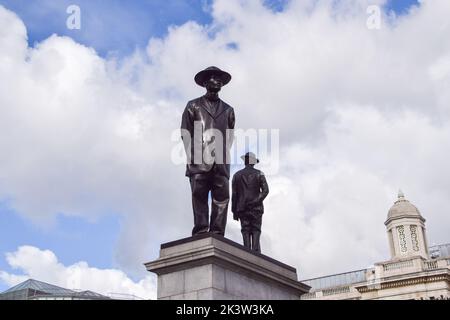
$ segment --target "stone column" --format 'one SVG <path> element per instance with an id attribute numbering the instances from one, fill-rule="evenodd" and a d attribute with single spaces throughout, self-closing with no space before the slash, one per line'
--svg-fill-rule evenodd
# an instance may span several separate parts
<path id="1" fill-rule="evenodd" d="M 158 274 L 158 300 L 227 300 L 231 299 L 262 300 L 299 300 L 301 295 L 309 292 L 310 287 L 298 281 L 296 269 L 264 255 L 252 252 L 243 246 L 223 237 L 212 234 L 204 234 L 204 235 L 188 238 L 161 245 L 160 256 L 157 260 L 145 264 L 147 270 Z"/>

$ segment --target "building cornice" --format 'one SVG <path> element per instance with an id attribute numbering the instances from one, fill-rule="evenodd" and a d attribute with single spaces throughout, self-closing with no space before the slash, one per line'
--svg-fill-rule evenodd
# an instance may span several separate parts
<path id="1" fill-rule="evenodd" d="M 392 222 L 396 220 L 405 219 L 407 218 L 412 219 L 420 220 L 423 223 L 427 222 L 426 221 L 426 219 L 421 216 L 412 215 L 408 214 L 404 214 L 397 216 L 393 217 L 389 217 L 385 222 L 384 224 L 387 226 Z"/>
<path id="2" fill-rule="evenodd" d="M 430 274 L 431 273 L 424 274 L 421 272 L 415 276 L 411 276 L 411 273 L 408 278 L 395 279 L 389 280 L 389 278 L 381 279 L 381 282 L 376 282 L 372 284 L 366 284 L 354 287 L 361 293 L 364 293 L 374 291 L 386 289 L 401 287 L 413 285 L 428 283 L 443 281 L 447 282 L 450 286 L 450 273 L 448 269 L 439 269 Z"/>

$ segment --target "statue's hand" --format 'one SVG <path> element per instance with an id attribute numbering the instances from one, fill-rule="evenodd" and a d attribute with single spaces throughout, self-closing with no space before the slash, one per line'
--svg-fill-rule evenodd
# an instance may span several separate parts
<path id="1" fill-rule="evenodd" d="M 252 208 L 259 205 L 259 202 L 257 201 L 251 201 L 247 203 L 247 207 Z"/>

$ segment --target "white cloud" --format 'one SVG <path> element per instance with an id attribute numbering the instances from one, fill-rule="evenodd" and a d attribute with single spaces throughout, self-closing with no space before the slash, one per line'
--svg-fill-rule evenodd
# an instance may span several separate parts
<path id="1" fill-rule="evenodd" d="M 183 179 L 183 168 L 171 165 L 170 158 L 171 145 L 170 134 L 179 124 L 172 102 L 143 100 L 114 68 L 113 61 L 106 61 L 96 55 L 94 51 L 79 44 L 68 38 L 53 36 L 34 47 L 23 51 L 2 49 L 27 47 L 25 31 L 0 40 L 0 56 L 9 63 L 1 64 L 0 91 L 0 124 L 5 134 L 0 136 L 1 163 L 0 182 L 0 197 L 10 199 L 14 209 L 24 216 L 44 226 L 54 223 L 54 217 L 58 214 L 81 216 L 94 221 L 101 214 L 108 212 L 120 213 L 126 218 L 121 244 L 127 248 L 119 251 L 119 259 L 127 269 L 143 273 L 142 263 L 155 257 L 159 248 L 152 242 L 162 236 L 156 232 L 160 229 L 154 222 L 157 217 L 160 224 L 169 225 L 176 213 L 181 211 L 182 203 L 189 201 L 185 190 L 177 191 L 172 188 Z M 13 20 L 17 26 L 21 24 L 16 16 L 0 7 L 1 16 L 6 21 Z M 184 214 L 178 221 L 186 225 L 191 217 Z M 164 232 L 168 240 L 180 230 Z M 180 199 L 180 203 L 168 201 L 169 195 Z M 175 213 L 157 216 L 161 212 Z M 164 171 L 166 178 L 160 178 Z"/>
<path id="2" fill-rule="evenodd" d="M 76 215 L 95 220 L 100 213 L 113 212 L 123 214 L 124 221 L 117 249 L 117 262 L 125 271 L 144 274 L 142 263 L 155 258 L 160 243 L 189 235 L 192 225 L 189 189 L 183 167 L 171 165 L 171 132 L 179 126 L 181 112 L 188 100 L 203 93 L 193 82 L 193 74 L 209 65 L 217 65 L 230 71 L 235 78 L 223 93 L 223 98 L 236 108 L 238 128 L 281 128 L 281 168 L 279 174 L 268 177 L 271 189 L 264 220 L 263 243 L 265 253 L 299 267 L 302 278 L 359 268 L 389 257 L 383 223 L 398 188 L 402 186 L 408 198 L 418 206 L 427 220 L 430 242 L 447 242 L 449 219 L 445 213 L 450 206 L 447 195 L 450 190 L 446 160 L 449 148 L 449 73 L 450 42 L 442 40 L 450 33 L 447 15 L 450 9 L 448 0 L 423 1 L 421 7 L 402 17 L 384 17 L 381 31 L 366 29 L 366 7 L 374 2 L 343 0 L 337 7 L 335 1 L 292 1 L 284 12 L 274 13 L 255 1 L 215 0 L 212 6 L 213 25 L 201 26 L 193 22 L 172 28 L 165 38 L 151 40 L 145 52 L 138 52 L 120 62 L 99 57 L 93 51 L 67 38 L 54 36 L 31 48 L 27 47 L 25 27 L 16 16 L 0 7 L 0 22 L 13 26 L 0 32 L 0 61 L 8 61 L 0 64 L 0 125 L 6 134 L 0 135 L 0 198 L 9 197 L 15 210 L 37 223 L 48 224 L 57 214 Z M 230 220 L 227 236 L 240 242 L 238 225 Z"/>
<path id="3" fill-rule="evenodd" d="M 435 127 L 428 119 L 414 113 L 407 113 L 392 119 L 373 108 L 348 107 L 343 111 L 338 109 L 334 113 L 336 118 L 331 118 L 324 124 L 324 140 L 312 149 L 298 145 L 288 146 L 282 153 L 282 169 L 279 175 L 270 179 L 273 191 L 269 196 L 265 218 L 266 236 L 262 244 L 278 257 L 300 267 L 301 275 L 311 276 L 362 268 L 376 262 L 387 260 L 389 256 L 384 224 L 388 210 L 393 203 L 399 187 L 406 188 L 408 198 L 419 207 L 427 221 L 428 237 L 432 243 L 448 243 L 448 229 L 450 218 L 438 207 L 449 206 L 444 193 L 449 187 L 448 182 L 450 177 L 446 169 L 446 160 L 440 156 L 441 151 L 450 147 L 450 127 Z"/>
<path id="4" fill-rule="evenodd" d="M 11 268 L 22 271 L 23 275 L 17 275 L 0 270 L 0 280 L 9 286 L 14 286 L 28 279 L 34 279 L 73 290 L 90 290 L 105 295 L 113 296 L 123 295 L 134 296 L 147 299 L 156 299 L 156 285 L 154 277 L 149 276 L 136 283 L 131 279 L 122 271 L 115 269 L 100 269 L 89 267 L 88 263 L 83 261 L 69 266 L 66 266 L 59 262 L 58 259 L 52 251 L 39 249 L 31 246 L 22 246 L 15 252 L 6 254 L 7 261 Z"/>

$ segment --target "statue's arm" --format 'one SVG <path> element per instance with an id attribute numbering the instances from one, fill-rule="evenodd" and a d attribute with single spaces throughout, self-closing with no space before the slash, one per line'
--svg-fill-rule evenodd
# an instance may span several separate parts
<path id="1" fill-rule="evenodd" d="M 262 173 L 261 172 L 260 179 L 260 188 L 261 186 L 260 200 L 261 202 L 265 200 L 269 193 L 269 189 L 267 181 L 264 174 Z"/>
<path id="2" fill-rule="evenodd" d="M 237 194 L 236 181 L 235 176 L 233 176 L 232 181 L 232 211 L 234 220 L 238 220 L 237 211 L 236 209 L 237 205 Z"/>
<path id="3" fill-rule="evenodd" d="M 229 115 L 228 122 L 228 131 L 227 129 L 228 135 L 227 139 L 228 145 L 228 149 L 230 149 L 234 142 L 234 131 L 236 119 L 235 121 L 235 114 L 234 109 L 232 109 Z"/>
<path id="4" fill-rule="evenodd" d="M 181 129 L 181 135 L 183 142 L 186 154 L 190 155 L 191 138 L 192 140 L 193 138 L 193 134 L 194 126 L 192 114 L 190 108 L 190 104 L 189 102 L 185 109 L 182 116 Z"/>
<path id="5" fill-rule="evenodd" d="M 260 205 L 265 199 L 268 196 L 269 192 L 269 188 L 264 174 L 261 172 L 259 179 L 260 187 L 260 192 L 259 196 L 255 200 L 251 202 L 251 205 Z"/>
<path id="6" fill-rule="evenodd" d="M 229 116 L 229 129 L 234 129 L 235 127 L 235 122 L 236 122 L 234 109 L 232 109 Z"/>

